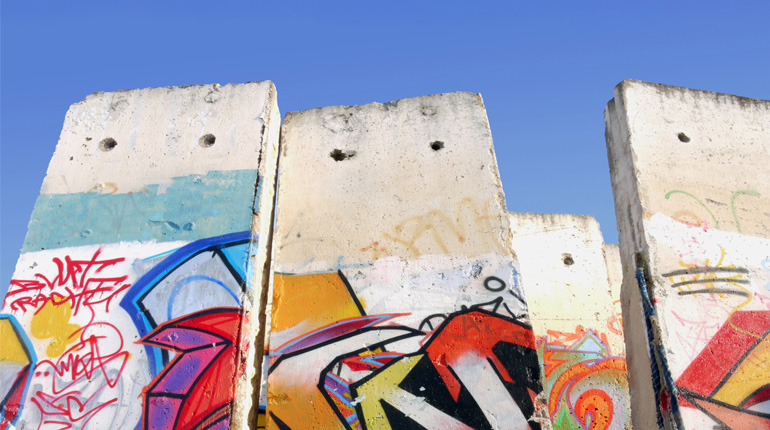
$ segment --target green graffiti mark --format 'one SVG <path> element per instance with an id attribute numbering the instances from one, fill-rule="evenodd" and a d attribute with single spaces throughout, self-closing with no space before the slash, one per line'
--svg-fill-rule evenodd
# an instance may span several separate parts
<path id="1" fill-rule="evenodd" d="M 735 209 L 735 199 L 740 195 L 749 195 L 759 197 L 760 193 L 756 191 L 750 190 L 739 190 L 734 192 L 731 198 L 731 209 L 733 217 L 737 227 L 738 232 L 742 232 L 739 220 L 736 214 Z"/>
<path id="2" fill-rule="evenodd" d="M 680 193 L 690 197 L 693 199 L 708 212 L 715 224 L 715 228 L 719 229 L 719 223 L 715 216 L 710 210 L 703 202 L 693 195 L 685 191 L 679 190 L 675 190 L 668 192 L 665 196 L 666 199 L 669 199 L 672 194 Z"/>

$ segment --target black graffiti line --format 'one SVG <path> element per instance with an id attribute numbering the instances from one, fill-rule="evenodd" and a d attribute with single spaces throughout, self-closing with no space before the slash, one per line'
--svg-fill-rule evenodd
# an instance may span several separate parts
<path id="1" fill-rule="evenodd" d="M 269 412 L 270 417 L 272 418 L 279 430 L 293 430 L 288 425 L 276 416 L 273 412 Z"/>
<path id="2" fill-rule="evenodd" d="M 506 285 L 506 283 L 502 280 L 501 279 L 494 276 L 490 276 L 485 279 L 483 283 L 484 287 L 488 290 L 494 292 L 499 292 L 505 289 Z M 489 285 L 491 281 L 496 281 L 500 284 L 499 288 L 493 288 Z"/>
<path id="3" fill-rule="evenodd" d="M 212 257 L 213 259 L 214 255 L 218 256 L 229 272 L 235 280 L 237 284 L 240 288 L 242 293 L 246 294 L 248 292 L 245 280 L 242 277 L 238 272 L 236 268 L 232 265 L 230 261 L 220 248 L 214 251 Z M 243 262 L 246 263 L 246 261 Z"/>
<path id="4" fill-rule="evenodd" d="M 475 304 L 470 306 L 470 310 L 482 309 L 487 310 L 482 306 L 494 306 L 491 311 L 494 314 L 498 314 L 498 310 L 503 302 L 503 297 L 498 297 L 492 301 L 481 303 Z M 468 307 L 462 306 L 463 310 L 468 310 Z"/>
<path id="5" fill-rule="evenodd" d="M 188 394 L 166 393 L 167 392 L 159 393 L 151 393 L 147 392 L 146 397 L 150 398 L 161 397 L 166 397 L 179 399 L 183 400 L 187 398 Z"/>
<path id="6" fill-rule="evenodd" d="M 462 309 L 463 311 L 484 310 L 489 311 L 482 306 L 489 306 L 494 305 L 491 313 L 497 316 L 508 317 L 499 310 L 501 306 L 506 309 L 510 317 L 517 320 L 521 318 L 527 314 L 518 315 L 512 311 L 504 301 L 503 297 L 499 297 L 489 302 L 474 304 L 469 308 L 463 304 Z M 523 304 L 526 306 L 526 303 Z"/>
<path id="7" fill-rule="evenodd" d="M 239 308 L 233 308 L 219 307 L 217 308 L 210 308 L 204 311 L 200 311 L 197 316 L 196 313 L 188 314 L 184 319 L 172 323 L 165 326 L 162 331 L 174 329 L 181 329 L 199 332 L 211 336 L 219 338 L 222 341 L 216 344 L 223 344 L 229 345 L 233 343 L 225 338 L 208 330 L 197 327 L 192 327 L 179 324 L 190 319 L 190 314 L 194 317 L 215 313 L 223 313 L 229 311 L 233 311 Z M 151 338 L 157 336 L 157 328 L 136 342 L 143 345 L 148 345 L 177 352 L 184 351 L 169 344 L 152 340 Z M 196 347 L 187 351 L 192 351 L 211 346 L 207 344 L 201 347 Z M 209 312 L 209 310 L 213 310 L 215 312 Z M 236 312 L 239 314 L 243 312 Z"/>
<path id="8" fill-rule="evenodd" d="M 749 273 L 748 269 L 742 268 L 716 267 L 710 267 L 696 267 L 692 268 L 673 271 L 668 273 L 662 274 L 663 277 L 668 277 L 693 274 L 697 274 L 715 272 L 740 273 L 745 274 Z"/>
<path id="9" fill-rule="evenodd" d="M 442 321 L 447 318 L 445 314 L 439 314 L 441 313 L 437 314 L 434 314 L 430 315 L 423 319 L 419 326 L 418 327 L 419 330 L 422 330 L 423 326 L 427 325 L 431 331 L 435 328 L 431 322 L 430 321 L 431 319 L 438 318 L 442 318 Z"/>
<path id="10" fill-rule="evenodd" d="M 690 390 L 679 387 L 677 387 L 683 397 L 695 399 L 725 408 L 730 409 L 737 412 L 764 418 L 770 418 L 770 414 L 762 412 L 744 408 L 726 403 L 715 399 L 698 394 Z M 693 404 L 699 409 L 720 423 L 723 422 L 708 412 L 696 402 L 690 401 Z"/>
<path id="11" fill-rule="evenodd" d="M 220 423 L 225 419 L 230 418 L 230 415 L 232 415 L 232 408 L 234 401 L 218 407 L 206 416 L 200 419 L 200 423 L 204 423 L 210 420 L 215 420 L 204 427 L 200 430 L 207 430 L 211 429 L 215 426 Z M 222 414 L 223 410 L 226 413 Z M 218 418 L 216 417 L 221 414 Z"/>
<path id="12" fill-rule="evenodd" d="M 525 300 L 521 297 L 511 290 L 507 291 L 512 295 L 518 300 L 525 306 L 527 306 L 527 304 Z"/>
<path id="13" fill-rule="evenodd" d="M 525 312 L 519 315 L 515 314 L 508 306 L 506 303 L 503 303 L 503 306 L 513 318 L 518 319 L 516 320 L 526 318 L 527 314 L 526 312 Z"/>
<path id="14" fill-rule="evenodd" d="M 344 275 L 341 270 L 338 270 L 338 275 L 342 281 L 360 313 L 362 317 L 367 315 L 361 303 L 351 285 L 348 280 Z"/>
<path id="15" fill-rule="evenodd" d="M 706 288 L 708 289 L 704 289 L 685 291 L 681 291 L 677 294 L 681 296 L 686 295 L 690 295 L 706 293 L 709 294 L 722 294 L 735 295 L 744 297 L 748 297 L 751 295 L 747 292 L 743 291 L 739 291 L 728 289 L 720 289 L 714 288 L 710 289 Z"/>
<path id="16" fill-rule="evenodd" d="M 696 408 L 702 412 L 710 418 L 716 423 L 722 424 L 726 426 L 726 425 L 723 421 L 719 419 L 704 407 L 698 402 L 694 401 L 695 398 L 698 398 L 693 393 L 685 389 L 678 388 L 681 396 L 696 407 Z"/>
<path id="17" fill-rule="evenodd" d="M 741 402 L 739 406 L 743 408 L 745 408 L 746 403 L 753 398 L 753 396 L 760 392 L 765 390 L 770 389 L 770 384 L 767 384 L 755 390 Z M 757 342 L 757 345 L 761 343 L 762 342 Z M 751 349 L 753 350 L 756 346 L 756 345 Z M 737 370 L 737 366 L 735 366 L 736 368 Z"/>
<path id="18" fill-rule="evenodd" d="M 703 284 L 724 282 L 729 283 L 744 284 L 748 284 L 751 282 L 748 280 L 737 279 L 725 278 L 710 278 L 712 279 L 692 280 L 684 281 L 672 284 L 671 286 L 672 288 L 677 287 L 684 285 L 697 284 Z"/>

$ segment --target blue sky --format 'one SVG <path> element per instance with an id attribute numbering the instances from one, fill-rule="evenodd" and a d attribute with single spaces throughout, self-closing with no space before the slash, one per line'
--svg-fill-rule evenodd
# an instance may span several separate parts
<path id="1" fill-rule="evenodd" d="M 331 105 L 354 105 L 450 91 L 478 91 L 485 99 L 509 211 L 591 214 L 599 220 L 607 242 L 618 242 L 604 139 L 603 109 L 617 83 L 625 77 L 770 100 L 770 2 L 660 2 L 521 2 L 298 2 L 109 1 L 91 2 L 69 1 L 3 0 L 0 13 L 0 283 L 9 283 L 33 205 L 58 138 L 67 108 L 91 92 L 148 87 L 271 80 L 276 83 L 281 113 Z"/>

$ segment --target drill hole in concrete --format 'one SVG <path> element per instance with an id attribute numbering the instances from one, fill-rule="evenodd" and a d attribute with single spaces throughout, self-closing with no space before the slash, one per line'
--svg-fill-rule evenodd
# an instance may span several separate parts
<path id="1" fill-rule="evenodd" d="M 678 134 L 678 138 L 681 142 L 685 143 L 690 142 L 690 139 L 685 133 L 681 132 Z"/>
<path id="2" fill-rule="evenodd" d="M 571 255 L 569 254 L 564 254 L 563 257 L 563 264 L 566 266 L 570 266 L 574 264 L 574 261 Z"/>
<path id="3" fill-rule="evenodd" d="M 438 151 L 444 148 L 444 142 L 440 141 L 435 141 L 430 143 L 430 147 L 435 151 Z"/>
<path id="4" fill-rule="evenodd" d="M 199 140 L 199 142 L 200 146 L 205 148 L 210 147 L 216 142 L 216 137 L 212 134 L 204 134 Z"/>
<path id="5" fill-rule="evenodd" d="M 345 160 L 354 156 L 355 156 L 356 152 L 354 151 L 343 151 L 339 149 L 335 149 L 329 154 L 331 158 L 338 162 L 341 161 Z"/>
<path id="6" fill-rule="evenodd" d="M 110 138 L 109 137 L 104 139 L 99 143 L 99 149 L 105 152 L 113 150 L 117 145 L 116 139 Z"/>

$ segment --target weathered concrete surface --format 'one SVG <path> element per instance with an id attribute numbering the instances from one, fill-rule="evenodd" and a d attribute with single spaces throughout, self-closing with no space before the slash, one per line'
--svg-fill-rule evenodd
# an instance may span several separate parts
<path id="1" fill-rule="evenodd" d="M 533 398 L 542 392 L 535 344 L 517 274 L 518 265 L 510 249 L 510 229 L 486 115 L 480 95 L 467 93 L 450 93 L 354 107 L 331 107 L 287 114 L 282 132 L 275 244 L 268 383 L 265 398 L 269 428 L 407 428 L 417 423 L 427 429 L 490 427 L 516 429 L 549 427 L 546 410 L 537 411 Z"/>
<path id="2" fill-rule="evenodd" d="M 0 396 L 3 400 L 0 429 L 11 422 L 18 428 L 192 428 L 200 423 L 246 429 L 253 389 L 257 313 L 270 234 L 280 118 L 274 85 L 267 81 L 239 85 L 157 88 L 92 94 L 70 108 L 31 219 L 27 237 L 0 315 Z"/>
<path id="3" fill-rule="evenodd" d="M 517 255 L 533 327 L 537 339 L 539 358 L 545 372 L 545 386 L 549 407 L 549 413 L 554 429 L 590 428 L 629 429 L 631 417 L 622 327 L 615 308 L 611 278 L 620 278 L 620 266 L 611 266 L 619 273 L 610 275 L 605 257 L 605 246 L 598 222 L 592 216 L 557 214 L 511 213 L 510 218 L 513 235 L 513 248 Z"/>
<path id="4" fill-rule="evenodd" d="M 633 420 L 635 428 L 677 428 L 696 429 L 717 428 L 752 429 L 770 427 L 770 410 L 765 393 L 770 380 L 767 370 L 770 321 L 770 295 L 766 287 L 770 278 L 767 263 L 770 256 L 770 181 L 766 170 L 770 157 L 770 102 L 635 81 L 624 81 L 617 87 L 605 113 L 608 151 L 619 231 L 623 273 L 622 301 L 634 408 Z"/>

